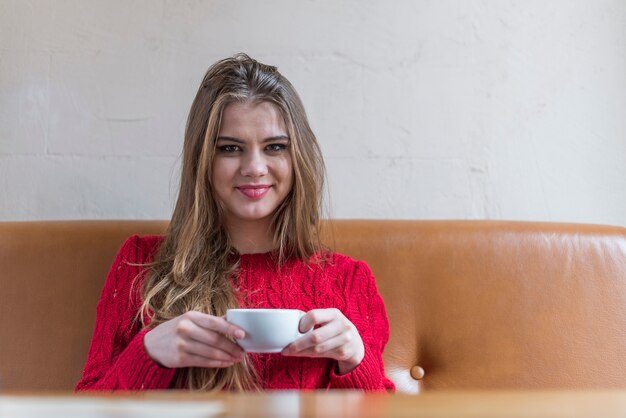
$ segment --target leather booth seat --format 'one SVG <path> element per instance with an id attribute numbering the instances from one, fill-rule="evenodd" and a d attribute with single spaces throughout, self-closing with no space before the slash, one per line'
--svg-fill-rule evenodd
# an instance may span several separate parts
<path id="1" fill-rule="evenodd" d="M 473 221 L 425 221 L 345 220 L 326 223 L 325 241 L 338 251 L 366 261 L 373 270 L 390 319 L 391 335 L 385 354 L 386 373 L 396 384 L 399 392 L 416 393 L 423 390 L 456 389 L 626 388 L 626 228 L 576 224 Z M 108 269 L 121 243 L 132 234 L 160 234 L 166 227 L 165 221 L 59 221 L 0 223 L 0 390 L 72 389 L 81 376 L 93 329 L 96 306 Z"/>

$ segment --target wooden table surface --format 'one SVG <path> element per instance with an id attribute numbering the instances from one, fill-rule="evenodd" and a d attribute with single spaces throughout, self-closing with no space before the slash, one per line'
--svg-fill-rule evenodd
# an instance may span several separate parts
<path id="1" fill-rule="evenodd" d="M 368 394 L 347 391 L 299 393 L 295 392 L 277 392 L 261 394 L 202 394 L 169 391 L 134 393 L 97 394 L 0 392 L 0 418 L 61 418 L 88 417 L 109 418 L 194 418 L 227 417 L 255 418 L 266 417 L 330 417 L 361 418 L 410 417 L 626 417 L 626 391 L 470 391 L 428 392 L 415 396 L 404 395 Z"/>

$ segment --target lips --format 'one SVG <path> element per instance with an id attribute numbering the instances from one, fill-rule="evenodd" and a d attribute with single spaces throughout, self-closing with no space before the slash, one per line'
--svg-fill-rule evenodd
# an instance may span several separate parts
<path id="1" fill-rule="evenodd" d="M 262 184 L 264 185 L 247 185 L 237 186 L 236 189 L 245 196 L 251 199 L 255 200 L 260 199 L 268 192 L 272 185 L 268 185 Z"/>

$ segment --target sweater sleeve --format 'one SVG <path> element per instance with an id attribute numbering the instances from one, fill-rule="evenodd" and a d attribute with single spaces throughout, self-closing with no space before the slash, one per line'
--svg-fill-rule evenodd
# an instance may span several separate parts
<path id="1" fill-rule="evenodd" d="M 141 267 L 131 265 L 145 262 L 140 246 L 140 237 L 134 236 L 126 241 L 118 253 L 108 275 L 98 304 L 94 331 L 82 379 L 76 384 L 76 390 L 132 390 L 168 388 L 175 374 L 175 369 L 164 368 L 153 361 L 147 354 L 143 345 L 143 339 L 147 331 L 140 331 L 135 318 L 138 307 L 137 300 L 134 295 L 137 290 L 135 278 L 141 273 Z"/>
<path id="2" fill-rule="evenodd" d="M 355 369 L 344 375 L 338 375 L 335 367 L 331 373 L 330 378 L 330 388 L 353 389 L 360 389 L 368 391 L 395 391 L 395 386 L 385 375 L 382 354 L 389 337 L 389 323 L 384 304 L 376 286 L 374 278 L 368 266 L 363 262 L 357 262 L 354 271 L 350 286 L 346 286 L 348 303 L 347 310 L 347 316 L 357 328 L 364 344 L 365 351 L 363 360 Z"/>

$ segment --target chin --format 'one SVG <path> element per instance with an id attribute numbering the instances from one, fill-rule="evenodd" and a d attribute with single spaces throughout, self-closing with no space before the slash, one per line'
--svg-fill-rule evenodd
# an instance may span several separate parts
<path id="1" fill-rule="evenodd" d="M 257 221 L 264 220 L 272 216 L 272 212 L 266 213 L 267 212 L 263 212 L 261 213 L 243 213 L 237 214 L 237 218 L 244 221 Z"/>

